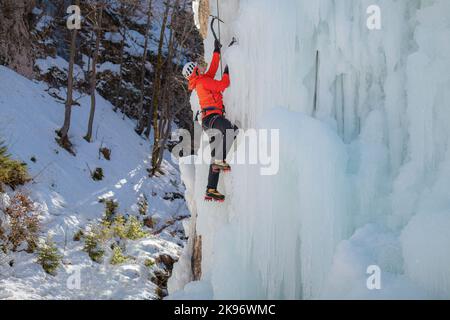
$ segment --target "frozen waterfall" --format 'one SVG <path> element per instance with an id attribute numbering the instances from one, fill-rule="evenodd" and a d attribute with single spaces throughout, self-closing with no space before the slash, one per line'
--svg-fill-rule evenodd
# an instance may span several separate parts
<path id="1" fill-rule="evenodd" d="M 227 45 L 235 35 L 239 44 L 224 50 L 224 62 L 230 65 L 232 84 L 225 94 L 228 117 L 244 128 L 280 129 L 280 168 L 277 175 L 261 176 L 258 166 L 235 165 L 231 174 L 221 178 L 220 190 L 228 196 L 224 205 L 203 202 L 208 170 L 206 165 L 180 164 L 188 192 L 187 197 L 193 216 L 189 230 L 202 236 L 202 279 L 193 283 L 190 265 L 192 240 L 169 282 L 170 298 L 252 299 L 389 298 L 450 298 L 450 0 L 282 0 L 220 0 L 222 42 Z M 376 4 L 381 10 L 381 30 L 370 30 L 367 26 L 368 8 Z M 381 290 L 369 290 L 367 269 L 376 265 L 381 272 Z M 205 43 L 209 60 L 214 39 L 210 34 Z M 316 70 L 318 75 L 317 102 L 315 109 Z M 210 1 L 212 14 L 216 12 L 215 1 Z M 193 109 L 199 108 L 194 95 Z"/>

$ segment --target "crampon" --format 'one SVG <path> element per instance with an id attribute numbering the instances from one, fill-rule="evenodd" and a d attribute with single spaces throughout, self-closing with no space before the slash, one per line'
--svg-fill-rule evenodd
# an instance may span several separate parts
<path id="1" fill-rule="evenodd" d="M 221 194 L 221 193 L 214 189 L 208 189 L 205 196 L 205 201 L 210 202 L 224 202 L 225 200 L 225 196 Z"/>

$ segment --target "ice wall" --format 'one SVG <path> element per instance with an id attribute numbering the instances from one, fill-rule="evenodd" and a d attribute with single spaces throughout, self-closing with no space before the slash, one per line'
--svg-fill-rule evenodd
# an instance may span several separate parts
<path id="1" fill-rule="evenodd" d="M 228 44 L 235 35 L 240 43 L 224 51 L 224 62 L 231 66 L 232 85 L 225 95 L 228 117 L 246 128 L 268 127 L 281 129 L 280 173 L 272 177 L 261 177 L 258 170 L 249 166 L 236 166 L 232 174 L 222 179 L 221 188 L 229 198 L 223 206 L 202 203 L 207 166 L 195 166 L 193 198 L 197 215 L 196 229 L 204 236 L 202 284 L 209 283 L 212 298 L 310 298 L 333 297 L 405 298 L 418 297 L 450 298 L 450 251 L 443 248 L 450 248 L 450 174 L 449 128 L 450 110 L 450 2 L 446 0 L 320 0 L 316 1 L 298 0 L 228 0 L 221 2 L 222 42 Z M 369 264 L 379 265 L 385 277 L 383 290 L 369 292 L 366 287 L 366 269 Z M 366 9 L 374 3 L 381 8 L 381 30 L 368 30 Z M 316 67 L 319 75 L 317 109 L 313 108 Z M 206 41 L 206 48 L 212 48 L 212 35 Z M 215 1 L 211 1 L 211 13 L 216 12 Z M 176 289 L 183 287 L 184 283 L 177 282 Z M 319 51 L 319 66 L 315 63 Z"/>

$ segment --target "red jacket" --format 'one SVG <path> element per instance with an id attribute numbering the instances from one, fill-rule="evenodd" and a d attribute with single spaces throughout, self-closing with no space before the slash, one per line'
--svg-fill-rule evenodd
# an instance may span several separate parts
<path id="1" fill-rule="evenodd" d="M 220 63 L 220 53 L 214 53 L 213 58 L 208 71 L 202 75 L 198 75 L 196 71 L 189 79 L 189 90 L 196 90 L 198 95 L 202 111 L 206 108 L 211 107 L 217 108 L 217 110 L 202 112 L 203 118 L 211 114 L 223 114 L 224 105 L 223 104 L 223 93 L 230 85 L 230 78 L 228 74 L 224 74 L 222 80 L 218 81 L 214 79 Z"/>

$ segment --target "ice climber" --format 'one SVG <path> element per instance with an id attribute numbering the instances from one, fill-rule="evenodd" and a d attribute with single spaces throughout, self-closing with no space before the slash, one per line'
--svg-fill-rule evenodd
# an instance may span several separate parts
<path id="1" fill-rule="evenodd" d="M 222 146 L 222 148 L 212 148 L 212 160 L 209 171 L 208 184 L 206 192 L 205 200 L 223 202 L 226 197 L 217 190 L 219 180 L 220 172 L 228 172 L 232 169 L 226 161 L 226 157 L 234 141 L 238 128 L 225 118 L 225 109 L 223 101 L 223 93 L 230 85 L 229 67 L 226 66 L 221 80 L 214 80 L 215 76 L 219 67 L 221 55 L 221 46 L 220 42 L 216 40 L 212 61 L 208 70 L 194 62 L 190 62 L 185 65 L 183 69 L 183 76 L 189 80 L 189 90 L 196 90 L 200 102 L 202 123 L 202 128 L 211 136 L 211 141 L 216 146 Z M 227 140 L 227 130 L 229 134 Z"/>

